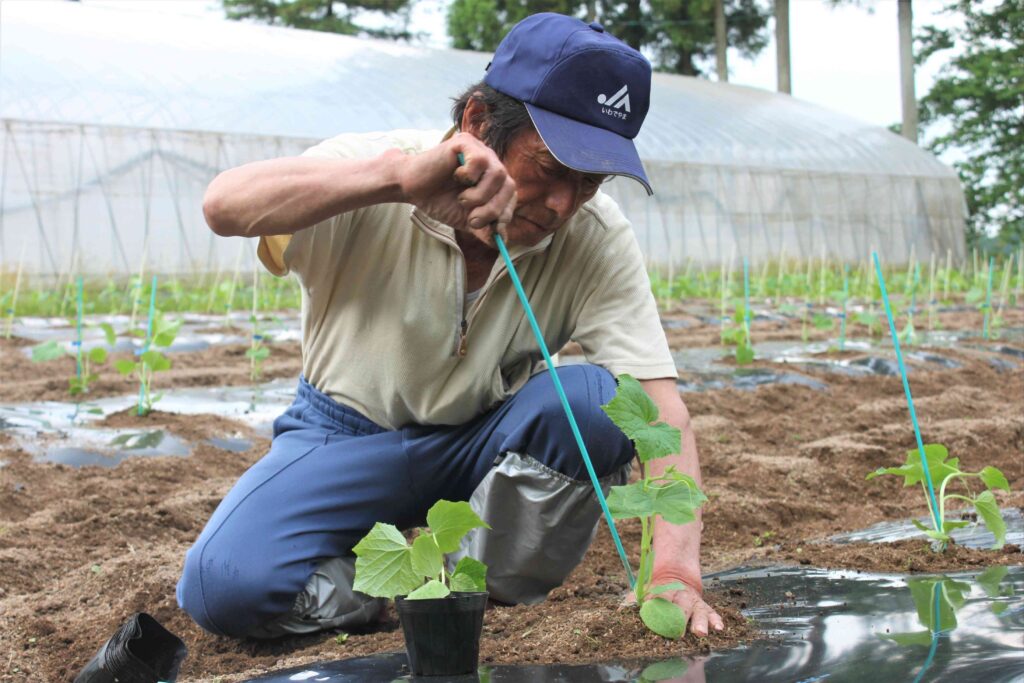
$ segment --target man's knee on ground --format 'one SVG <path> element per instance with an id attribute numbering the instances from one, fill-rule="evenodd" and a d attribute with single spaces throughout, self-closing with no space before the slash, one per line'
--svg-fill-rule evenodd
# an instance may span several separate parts
<path id="1" fill-rule="evenodd" d="M 200 566 L 201 554 L 194 547 L 187 555 L 183 571 L 177 587 L 177 599 L 179 607 L 189 614 L 195 622 L 205 630 L 218 635 L 240 638 L 248 636 L 250 632 L 274 615 L 265 613 L 270 602 L 273 579 L 269 564 L 263 571 L 248 565 L 244 571 L 235 571 L 225 568 L 219 570 L 208 560 L 205 567 Z"/>

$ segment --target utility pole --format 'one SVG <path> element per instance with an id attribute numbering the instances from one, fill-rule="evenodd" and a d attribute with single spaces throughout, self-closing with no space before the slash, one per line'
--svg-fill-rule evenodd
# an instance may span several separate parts
<path id="1" fill-rule="evenodd" d="M 777 49 L 777 91 L 792 94 L 791 81 L 789 26 L 789 0 L 775 0 L 774 5 L 776 39 Z"/>
<path id="2" fill-rule="evenodd" d="M 912 35 L 912 29 L 913 25 L 911 0 L 898 0 L 898 18 L 900 61 L 900 72 L 902 103 L 902 115 L 901 134 L 916 144 L 918 140 L 918 116 L 916 96 L 915 92 Z"/>
<path id="3" fill-rule="evenodd" d="M 720 82 L 728 82 L 727 51 L 727 33 L 724 6 L 724 0 L 715 0 L 715 18 L 716 62 L 717 80 Z"/>

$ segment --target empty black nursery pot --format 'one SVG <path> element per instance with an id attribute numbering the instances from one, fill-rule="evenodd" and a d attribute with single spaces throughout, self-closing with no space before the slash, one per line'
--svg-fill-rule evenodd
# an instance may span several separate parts
<path id="1" fill-rule="evenodd" d="M 484 613 L 488 596 L 487 592 L 458 593 L 443 598 L 416 600 L 408 600 L 400 596 L 395 600 L 405 639 L 410 667 L 414 675 L 455 675 L 475 672 L 478 664 L 480 639 Z"/>
<path id="2" fill-rule="evenodd" d="M 154 683 L 175 681 L 181 664 L 187 654 L 186 646 L 178 637 L 168 631 L 151 616 L 145 613 L 135 613 L 127 620 L 102 647 L 75 679 L 75 683 Z"/>

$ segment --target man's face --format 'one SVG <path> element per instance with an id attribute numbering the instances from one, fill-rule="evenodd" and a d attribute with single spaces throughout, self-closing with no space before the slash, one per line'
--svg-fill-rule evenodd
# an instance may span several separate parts
<path id="1" fill-rule="evenodd" d="M 515 183 L 517 201 L 513 221 L 507 225 L 508 245 L 534 246 L 564 225 L 582 205 L 593 197 L 607 176 L 595 174 L 585 174 L 562 165 L 551 154 L 535 130 L 530 129 L 517 136 L 508 147 L 503 163 Z"/>

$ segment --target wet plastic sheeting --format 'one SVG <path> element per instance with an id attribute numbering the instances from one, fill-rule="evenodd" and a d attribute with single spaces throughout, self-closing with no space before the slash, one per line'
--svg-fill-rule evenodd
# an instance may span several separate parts
<path id="1" fill-rule="evenodd" d="M 80 430 L 74 446 L 49 447 L 35 455 L 35 461 L 57 463 L 75 467 L 94 465 L 113 467 L 128 457 L 161 456 L 188 456 L 191 452 L 189 445 L 180 439 L 162 430 L 151 430 L 135 432 L 127 431 L 116 432 L 109 430 Z M 35 449 L 29 444 L 30 452 Z"/>
<path id="2" fill-rule="evenodd" d="M 489 683 L 585 682 L 598 681 L 724 683 L 756 681 L 760 683 L 828 681 L 832 683 L 850 683 L 856 681 L 930 683 L 941 681 L 981 681 L 1000 683 L 1021 680 L 1024 627 L 1024 567 L 994 567 L 979 573 L 932 576 L 859 575 L 854 572 L 796 568 L 733 570 L 706 578 L 743 589 L 751 606 L 745 612 L 773 637 L 706 657 L 678 659 L 661 662 L 534 666 L 482 666 L 476 676 L 419 678 L 414 680 Z M 250 680 L 265 683 L 282 683 L 294 681 L 386 683 L 410 679 L 404 652 L 298 667 Z"/>
<path id="3" fill-rule="evenodd" d="M 200 414 L 212 414 L 238 420 L 255 427 L 257 432 L 269 434 L 271 423 L 293 402 L 297 383 L 296 379 L 279 379 L 257 386 L 255 394 L 251 386 L 225 387 L 197 387 L 167 390 L 154 406 L 155 410 L 191 415 Z M 82 428 L 108 415 L 137 405 L 137 396 L 122 396 L 94 400 L 77 407 L 74 403 L 56 402 L 23 403 L 11 405 L 0 405 L 0 429 L 15 429 L 44 432 Z"/>
<path id="4" fill-rule="evenodd" d="M 883 522 L 861 530 L 840 534 L 829 538 L 830 542 L 839 543 L 870 542 L 892 542 L 915 538 L 927 540 L 924 534 L 909 520 Z M 951 535 L 957 544 L 973 548 L 989 548 L 995 543 L 994 535 L 984 525 L 978 524 L 951 531 Z M 1003 508 L 1002 513 L 1007 529 L 1005 542 L 1009 544 L 1024 545 L 1024 518 L 1019 508 Z M 961 512 L 946 512 L 946 519 L 961 519 Z M 931 524 L 931 518 L 926 516 L 918 518 L 918 522 L 927 526 Z M 974 521 L 977 517 L 971 512 L 967 512 L 962 518 Z M 1024 555 L 1020 560 L 1024 563 Z"/>

